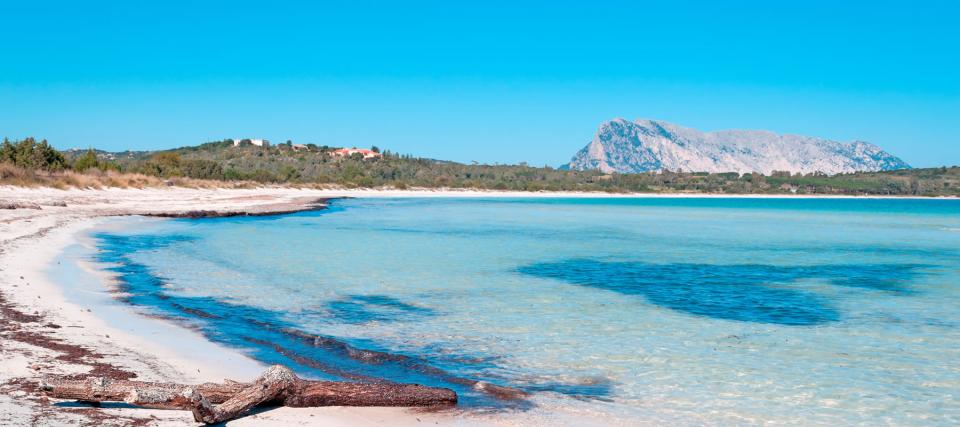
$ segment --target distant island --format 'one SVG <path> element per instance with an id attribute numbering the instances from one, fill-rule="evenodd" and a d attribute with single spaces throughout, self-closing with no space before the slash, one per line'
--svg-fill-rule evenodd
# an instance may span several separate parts
<path id="1" fill-rule="evenodd" d="M 769 131 L 751 130 L 733 130 L 704 132 L 662 121 L 643 119 L 632 122 L 622 119 L 614 119 L 601 124 L 593 140 L 576 154 L 564 168 L 579 170 L 599 169 L 604 172 L 635 173 L 666 170 L 674 171 L 759 173 L 770 175 L 777 171 L 804 174 L 817 173 L 834 174 L 868 171 L 885 171 L 911 168 L 906 162 L 874 145 L 863 141 L 845 143 L 820 138 L 797 135 L 779 135 Z"/>
<path id="2" fill-rule="evenodd" d="M 105 152 L 92 149 L 59 151 L 46 142 L 29 138 L 19 141 L 4 141 L 0 146 L 0 184 L 9 185 L 71 187 L 179 185 L 189 180 L 202 181 L 204 186 L 232 186 L 265 183 L 320 187 L 361 188 L 430 189 L 442 188 L 484 190 L 645 193 L 919 196 L 960 196 L 960 167 L 908 169 L 905 163 L 880 151 L 864 148 L 858 152 L 870 154 L 872 160 L 859 163 L 874 169 L 896 169 L 829 174 L 819 171 L 802 173 L 773 169 L 766 173 L 716 172 L 663 168 L 659 170 L 639 173 L 625 173 L 607 168 L 554 168 L 550 166 L 466 164 L 404 155 L 374 147 L 367 149 L 296 144 L 291 141 L 276 144 L 254 139 L 229 139 L 162 151 Z"/>

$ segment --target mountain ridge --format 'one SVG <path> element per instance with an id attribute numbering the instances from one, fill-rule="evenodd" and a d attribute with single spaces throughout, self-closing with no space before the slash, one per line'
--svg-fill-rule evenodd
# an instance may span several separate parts
<path id="1" fill-rule="evenodd" d="M 779 134 L 764 130 L 725 130 L 705 132 L 660 120 L 638 119 L 632 122 L 622 118 L 602 122 L 592 141 L 574 155 L 570 162 L 563 166 L 567 169 L 580 170 L 598 169 L 604 172 L 633 173 L 667 170 L 671 171 L 760 173 L 769 174 L 775 171 L 787 171 L 793 173 L 820 173 L 833 174 L 863 171 L 879 171 L 911 168 L 906 162 L 875 145 L 864 141 L 840 142 L 822 138 L 791 134 Z"/>

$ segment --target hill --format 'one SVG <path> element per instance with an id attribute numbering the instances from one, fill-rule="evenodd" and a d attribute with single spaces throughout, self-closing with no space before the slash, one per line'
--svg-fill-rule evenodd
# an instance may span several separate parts
<path id="1" fill-rule="evenodd" d="M 318 186 L 420 188 L 453 188 L 528 191 L 574 191 L 733 194 L 786 194 L 960 196 L 960 167 L 951 167 L 837 174 L 773 172 L 769 174 L 687 172 L 607 173 L 597 170 L 562 170 L 545 166 L 465 164 L 421 158 L 384 151 L 381 156 L 366 158 L 361 154 L 336 156 L 334 147 L 282 144 L 266 147 L 247 145 L 235 146 L 230 139 L 163 151 L 110 153 L 96 150 L 56 152 L 47 144 L 30 139 L 0 145 L 0 183 L 57 185 L 57 174 L 81 172 L 88 175 L 132 174 L 163 179 L 187 178 L 215 182 L 236 182 L 247 181 Z M 129 182 L 148 182 L 141 178 Z M 43 159 L 52 159 L 50 164 L 43 163 Z"/>
<path id="2" fill-rule="evenodd" d="M 830 175 L 850 172 L 906 169 L 911 167 L 900 159 L 872 144 L 860 141 L 845 143 L 812 137 L 793 135 L 779 135 L 768 131 L 736 130 L 704 132 L 661 121 L 643 119 L 631 122 L 620 118 L 602 123 L 592 142 L 577 153 L 566 167 L 575 170 L 599 169 L 604 172 L 633 173 L 666 170 L 674 171 L 759 173 L 770 174 L 777 170 L 795 173 L 809 173 L 822 172 Z"/>

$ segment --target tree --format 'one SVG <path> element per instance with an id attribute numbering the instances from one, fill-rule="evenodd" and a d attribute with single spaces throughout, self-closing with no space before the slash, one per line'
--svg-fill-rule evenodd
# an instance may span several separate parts
<path id="1" fill-rule="evenodd" d="M 0 144 L 0 163 L 8 163 L 15 164 L 15 154 L 16 150 L 13 144 L 5 137 L 2 144 Z"/>
<path id="2" fill-rule="evenodd" d="M 32 169 L 40 169 L 54 171 L 61 170 L 67 167 L 67 163 L 64 155 L 48 144 L 46 140 L 37 143 L 34 138 L 29 137 L 23 140 L 13 143 L 6 139 L 0 147 L 0 161 L 10 163 L 20 167 Z"/>
<path id="3" fill-rule="evenodd" d="M 96 153 L 92 148 L 88 148 L 88 150 L 81 156 L 76 159 L 73 164 L 73 169 L 77 171 L 84 171 L 88 169 L 95 168 L 100 168 L 100 163 L 97 157 Z"/>
<path id="4" fill-rule="evenodd" d="M 280 181 L 285 182 L 291 182 L 299 179 L 301 175 L 297 169 L 290 165 L 285 165 L 280 169 L 279 175 Z"/>
<path id="5" fill-rule="evenodd" d="M 182 176 L 181 165 L 181 158 L 177 153 L 171 152 L 161 152 L 155 154 L 148 159 L 139 169 L 143 174 L 166 177 Z"/>
<path id="6" fill-rule="evenodd" d="M 222 167 L 218 162 L 204 159 L 196 159 L 192 160 L 182 160 L 180 168 L 184 176 L 196 179 L 206 179 L 223 180 L 225 177 Z"/>

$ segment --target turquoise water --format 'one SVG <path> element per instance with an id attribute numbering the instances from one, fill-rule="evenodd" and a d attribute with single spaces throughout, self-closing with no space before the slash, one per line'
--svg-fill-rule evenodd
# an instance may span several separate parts
<path id="1" fill-rule="evenodd" d="M 100 232 L 98 260 L 108 263 L 130 294 L 126 301 L 144 311 L 178 319 L 202 331 L 209 339 L 245 349 L 258 360 L 288 364 L 304 375 L 320 378 L 409 381 L 455 388 L 468 410 L 534 414 L 543 421 L 559 410 L 611 424 L 734 424 L 947 425 L 960 423 L 960 205 L 953 200 L 742 199 L 351 199 L 335 201 L 329 210 L 273 217 L 155 221 L 121 231 Z M 505 387 L 492 393 L 479 390 L 477 380 Z M 522 390 L 530 395 L 520 399 L 510 390 Z"/>

